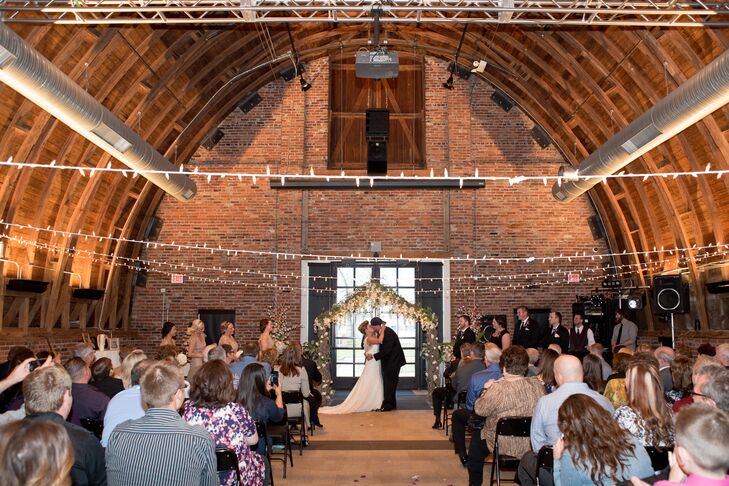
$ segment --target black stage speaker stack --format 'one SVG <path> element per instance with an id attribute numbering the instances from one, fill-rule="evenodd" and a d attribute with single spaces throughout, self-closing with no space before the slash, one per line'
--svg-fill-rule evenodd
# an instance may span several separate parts
<path id="1" fill-rule="evenodd" d="M 387 174 L 388 145 L 389 133 L 389 110 L 385 109 L 368 109 L 366 112 L 366 127 L 367 153 L 367 171 L 368 175 L 383 175 Z"/>
<path id="2" fill-rule="evenodd" d="M 663 276 L 655 276 L 653 280 L 653 287 L 652 292 L 654 313 L 684 314 L 689 312 L 689 288 L 688 284 L 681 275 L 665 275 Z"/>

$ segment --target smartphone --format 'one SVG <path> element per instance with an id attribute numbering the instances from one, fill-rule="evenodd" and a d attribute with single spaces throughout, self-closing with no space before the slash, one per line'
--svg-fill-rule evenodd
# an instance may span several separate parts
<path id="1" fill-rule="evenodd" d="M 28 370 L 31 372 L 38 368 L 38 367 L 42 365 L 42 362 L 39 360 L 34 360 L 28 363 Z"/>
<path id="2" fill-rule="evenodd" d="M 279 372 L 277 371 L 272 371 L 269 378 L 269 383 L 270 381 L 271 386 L 278 386 L 279 381 L 278 380 L 279 376 Z"/>

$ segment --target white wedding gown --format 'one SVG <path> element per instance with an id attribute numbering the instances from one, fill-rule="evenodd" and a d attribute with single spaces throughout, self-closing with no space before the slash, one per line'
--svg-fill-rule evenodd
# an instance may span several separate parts
<path id="1" fill-rule="evenodd" d="M 382 406 L 383 396 L 383 380 L 381 370 L 381 362 L 374 359 L 366 361 L 363 370 L 355 385 L 345 400 L 341 404 L 331 407 L 323 407 L 319 409 L 319 414 L 343 414 L 361 412 L 367 412 L 378 409 Z M 379 351 L 379 345 L 370 345 L 365 343 L 364 354 L 371 353 L 373 355 Z"/>

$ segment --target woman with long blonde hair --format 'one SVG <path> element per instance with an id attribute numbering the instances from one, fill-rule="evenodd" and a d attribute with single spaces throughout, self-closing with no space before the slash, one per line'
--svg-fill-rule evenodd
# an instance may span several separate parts
<path id="1" fill-rule="evenodd" d="M 135 365 L 139 362 L 147 358 L 146 354 L 141 350 L 137 349 L 132 351 L 126 356 L 122 362 L 121 367 L 121 377 L 123 384 L 124 388 L 126 389 L 131 387 L 131 372 Z"/>
<path id="2" fill-rule="evenodd" d="M 636 437 L 642 446 L 665 447 L 672 445 L 674 441 L 674 432 L 671 412 L 664 397 L 664 392 L 659 373 L 656 367 L 643 362 L 636 362 L 629 365 L 626 374 L 625 382 L 628 399 L 628 404 L 620 407 L 615 411 L 614 416 L 620 426 Z"/>

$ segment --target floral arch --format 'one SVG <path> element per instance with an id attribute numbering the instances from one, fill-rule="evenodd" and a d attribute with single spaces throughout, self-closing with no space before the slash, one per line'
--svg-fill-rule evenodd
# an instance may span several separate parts
<path id="1" fill-rule="evenodd" d="M 328 403 L 333 395 L 332 383 L 330 369 L 331 355 L 330 332 L 331 325 L 348 314 L 356 312 L 369 304 L 373 307 L 391 306 L 393 312 L 414 320 L 420 325 L 421 331 L 425 333 L 421 355 L 426 361 L 426 381 L 429 393 L 438 385 L 439 378 L 438 371 L 438 361 L 437 318 L 431 310 L 411 303 L 391 289 L 386 287 L 375 281 L 371 281 L 358 289 L 343 301 L 318 315 L 315 320 L 314 327 L 317 338 L 315 342 L 316 352 L 313 358 L 317 363 L 322 374 L 322 394 L 324 403 Z"/>

